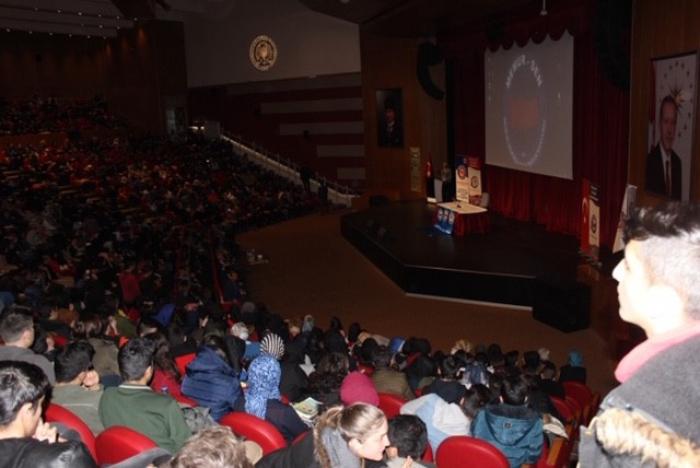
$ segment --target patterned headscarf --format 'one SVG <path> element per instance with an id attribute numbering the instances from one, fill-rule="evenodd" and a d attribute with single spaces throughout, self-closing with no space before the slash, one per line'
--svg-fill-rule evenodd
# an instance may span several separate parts
<path id="1" fill-rule="evenodd" d="M 279 362 L 273 357 L 269 355 L 260 355 L 252 361 L 248 369 L 248 389 L 245 396 L 245 409 L 246 413 L 254 415 L 262 419 L 266 417 L 267 400 L 272 399 L 281 400 L 279 388 L 281 376 L 281 371 Z"/>
<path id="2" fill-rule="evenodd" d="M 261 344 L 260 351 L 262 355 L 269 355 L 279 360 L 284 356 L 285 348 L 284 342 L 278 335 L 273 333 L 269 333 L 262 339 Z"/>

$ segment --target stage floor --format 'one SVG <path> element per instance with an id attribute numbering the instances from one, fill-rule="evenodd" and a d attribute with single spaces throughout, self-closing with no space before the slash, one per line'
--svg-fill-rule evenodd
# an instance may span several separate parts
<path id="1" fill-rule="evenodd" d="M 579 242 L 575 237 L 547 232 L 542 226 L 508 219 L 490 211 L 490 232 L 485 234 L 468 234 L 462 237 L 444 234 L 433 227 L 436 205 L 420 200 L 407 202 L 396 202 L 344 215 L 341 219 L 341 231 L 344 237 L 406 292 L 505 304 L 534 306 L 544 285 L 566 291 L 577 289 L 577 267 L 582 260 L 578 252 Z"/>

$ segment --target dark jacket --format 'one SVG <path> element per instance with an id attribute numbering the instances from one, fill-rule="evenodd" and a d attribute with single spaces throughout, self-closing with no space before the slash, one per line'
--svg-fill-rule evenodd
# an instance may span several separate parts
<path id="1" fill-rule="evenodd" d="M 300 441 L 286 448 L 274 451 L 263 457 L 255 466 L 257 468 L 296 468 L 300 467 L 319 468 L 320 466 L 315 457 L 315 446 L 313 434 L 310 432 Z"/>
<path id="2" fill-rule="evenodd" d="M 97 465 L 90 454 L 82 443 L 74 441 L 50 444 L 46 442 L 41 442 L 32 438 L 13 438 L 0 440 L 0 468 L 97 468 Z"/>
<path id="3" fill-rule="evenodd" d="M 218 422 L 222 417 L 232 410 L 235 402 L 242 394 L 242 390 L 234 369 L 213 351 L 207 347 L 202 347 L 193 361 L 187 365 L 186 374 L 181 387 L 182 394 L 211 409 L 210 415 Z"/>
<path id="4" fill-rule="evenodd" d="M 267 402 L 265 419 L 276 427 L 284 438 L 287 444 L 291 444 L 299 435 L 310 430 L 310 429 L 300 418 L 292 406 L 285 404 L 278 400 L 270 399 Z M 245 412 L 245 395 L 237 400 L 234 405 L 234 411 Z"/>
<path id="5" fill-rule="evenodd" d="M 494 445 L 507 457 L 511 467 L 519 467 L 525 463 L 535 463 L 541 455 L 544 440 L 543 433 L 543 423 L 539 413 L 527 405 L 517 406 L 500 404 L 498 405 L 489 405 L 478 413 L 472 422 L 470 427 L 471 435 L 486 441 Z"/>
<path id="6" fill-rule="evenodd" d="M 696 404 L 700 399 L 700 379 L 693 371 L 697 357 L 700 353 L 700 336 L 694 337 L 660 352 L 645 363 L 624 383 L 610 392 L 601 405 L 599 415 L 603 415 L 606 411 L 619 408 L 643 415 L 664 431 L 691 442 L 697 447 L 700 443 L 700 406 Z M 640 453 L 627 454 L 606 452 L 595 437 L 584 437 L 587 431 L 583 430 L 580 445 L 580 463 L 583 468 L 594 467 L 598 468 L 615 467 L 640 467 L 648 465 L 641 462 Z M 679 466 L 672 464 L 668 466 Z"/>

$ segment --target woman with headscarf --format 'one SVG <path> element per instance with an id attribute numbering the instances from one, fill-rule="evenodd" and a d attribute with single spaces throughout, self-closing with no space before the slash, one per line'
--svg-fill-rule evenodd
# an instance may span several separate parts
<path id="1" fill-rule="evenodd" d="M 560 372 L 559 382 L 572 381 L 576 381 L 586 384 L 587 371 L 583 364 L 583 360 L 581 352 L 577 348 L 570 351 L 568 358 L 568 364 L 561 367 Z"/>
<path id="2" fill-rule="evenodd" d="M 293 408 L 289 405 L 282 403 L 279 388 L 281 375 L 280 364 L 272 355 L 261 355 L 252 361 L 248 369 L 248 388 L 246 393 L 235 402 L 234 411 L 242 411 L 268 421 L 278 429 L 288 444 L 292 443 L 297 436 L 309 430 L 308 426 L 304 423 Z"/>

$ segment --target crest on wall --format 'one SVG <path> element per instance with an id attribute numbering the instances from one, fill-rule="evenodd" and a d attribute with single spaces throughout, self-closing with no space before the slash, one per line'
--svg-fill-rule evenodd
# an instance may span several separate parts
<path id="1" fill-rule="evenodd" d="M 274 41 L 269 37 L 265 35 L 259 35 L 252 42 L 249 50 L 249 54 L 252 65 L 257 69 L 261 71 L 266 71 L 274 65 L 278 54 L 278 50 Z"/>

